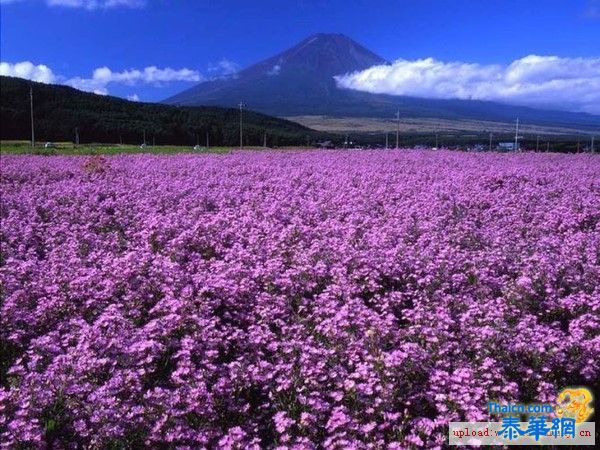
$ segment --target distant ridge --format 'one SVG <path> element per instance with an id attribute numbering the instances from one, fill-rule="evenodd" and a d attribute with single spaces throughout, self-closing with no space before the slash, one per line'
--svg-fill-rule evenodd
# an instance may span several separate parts
<path id="1" fill-rule="evenodd" d="M 518 117 L 523 121 L 534 124 L 559 126 L 600 127 L 600 116 L 582 113 L 542 110 L 487 101 L 465 100 L 444 100 L 374 94 L 338 88 L 333 77 L 345 73 L 363 70 L 374 65 L 387 64 L 386 60 L 346 36 L 339 34 L 318 33 L 307 38 L 291 48 L 242 70 L 232 77 L 206 81 L 165 100 L 164 103 L 184 105 L 212 105 L 232 107 L 242 100 L 253 110 L 277 116 L 326 115 L 340 117 L 392 117 L 399 108 L 402 116 L 453 119 L 470 119 L 508 122 Z"/>

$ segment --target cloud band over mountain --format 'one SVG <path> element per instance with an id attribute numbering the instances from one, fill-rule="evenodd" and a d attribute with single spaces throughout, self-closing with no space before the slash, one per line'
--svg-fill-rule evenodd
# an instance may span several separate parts
<path id="1" fill-rule="evenodd" d="M 380 94 L 400 95 L 427 98 L 488 100 L 539 107 L 543 107 L 600 114 L 600 58 L 564 58 L 556 56 L 530 55 L 514 61 L 508 65 L 487 65 L 459 62 L 444 62 L 431 58 L 412 60 L 397 60 L 392 64 L 374 66 L 362 71 L 341 75 L 335 77 L 338 87 Z"/>

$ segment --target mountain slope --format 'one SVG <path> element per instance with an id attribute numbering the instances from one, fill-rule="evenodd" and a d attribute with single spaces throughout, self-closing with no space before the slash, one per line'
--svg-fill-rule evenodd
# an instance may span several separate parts
<path id="1" fill-rule="evenodd" d="M 179 107 L 160 104 L 133 102 L 118 98 L 87 93 L 65 86 L 36 83 L 22 79 L 2 76 L 0 80 L 0 139 L 30 139 L 29 90 L 33 85 L 34 100 L 35 132 L 40 141 L 73 140 L 75 126 L 79 128 L 80 142 L 115 142 L 140 143 L 145 130 L 148 141 L 154 137 L 157 142 L 173 144 L 194 144 L 198 138 L 201 143 L 205 142 L 206 132 L 210 134 L 211 145 L 237 145 L 239 141 L 239 110 L 216 107 Z M 281 145 L 304 144 L 308 134 L 314 139 L 322 139 L 325 135 L 290 121 L 250 111 L 244 111 L 244 127 L 245 145 L 263 145 L 263 132 L 267 133 L 269 145 Z"/>
<path id="2" fill-rule="evenodd" d="M 339 34 L 315 34 L 290 49 L 240 71 L 234 77 L 203 82 L 166 100 L 165 103 L 184 105 L 205 105 L 234 106 L 243 100 L 251 109 L 278 116 L 320 115 L 360 117 L 392 117 L 399 108 L 403 117 L 427 117 L 449 119 L 467 119 L 501 121 L 514 121 L 517 116 L 523 121 L 543 125 L 554 125 L 586 127 L 600 127 L 600 117 L 587 114 L 544 110 L 485 101 L 465 100 L 445 100 L 373 94 L 338 88 L 333 77 L 340 74 L 361 70 L 377 64 L 386 64 L 385 60 L 347 37 Z"/>

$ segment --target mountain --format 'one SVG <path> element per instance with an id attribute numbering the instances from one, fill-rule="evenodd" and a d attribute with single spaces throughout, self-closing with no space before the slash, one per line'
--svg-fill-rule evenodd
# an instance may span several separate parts
<path id="1" fill-rule="evenodd" d="M 344 35 L 319 33 L 309 37 L 290 49 L 247 68 L 230 77 L 203 82 L 163 101 L 168 104 L 233 106 L 244 100 L 250 109 L 277 116 L 323 115 L 342 117 L 392 117 L 399 108 L 402 116 L 420 118 L 467 119 L 499 121 L 513 121 L 517 117 L 526 122 L 542 125 L 554 125 L 586 127 L 600 127 L 600 117 L 587 114 L 544 110 L 485 101 L 465 100 L 444 100 L 374 94 L 338 88 L 333 77 L 345 73 L 363 70 L 371 66 L 387 63 L 384 59 Z"/>
<path id="2" fill-rule="evenodd" d="M 234 106 L 242 100 L 252 109 L 263 112 L 267 111 L 279 116 L 302 114 L 316 114 L 320 111 L 330 111 L 332 101 L 338 100 L 340 90 L 336 86 L 333 76 L 342 73 L 365 69 L 374 65 L 387 63 L 385 60 L 348 38 L 339 34 L 316 34 L 304 40 L 297 45 L 277 55 L 244 69 L 232 77 L 204 82 L 166 100 L 165 103 L 187 105 L 209 105 Z"/>
<path id="3" fill-rule="evenodd" d="M 4 140 L 30 139 L 30 127 L 29 90 L 32 85 L 34 98 L 35 133 L 39 141 L 73 141 L 75 126 L 79 130 L 80 142 L 140 143 L 145 130 L 148 141 L 154 137 L 157 143 L 180 144 L 195 144 L 197 139 L 204 144 L 207 131 L 210 136 L 211 145 L 237 145 L 239 141 L 239 110 L 231 108 L 211 107 L 179 107 L 160 104 L 133 102 L 114 97 L 98 95 L 80 91 L 70 87 L 32 82 L 23 79 L 1 76 L 0 81 L 0 138 Z M 287 120 L 249 111 L 244 113 L 244 127 L 245 145 L 262 145 L 265 131 L 270 145 L 282 145 L 305 144 L 308 136 L 312 139 L 322 139 L 328 136 Z"/>

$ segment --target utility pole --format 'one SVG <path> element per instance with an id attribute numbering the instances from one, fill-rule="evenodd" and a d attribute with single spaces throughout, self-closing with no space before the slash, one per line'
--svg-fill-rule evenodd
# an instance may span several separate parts
<path id="1" fill-rule="evenodd" d="M 440 148 L 438 146 L 438 132 L 436 127 L 435 132 L 435 147 L 436 149 Z"/>
<path id="2" fill-rule="evenodd" d="M 266 141 L 267 143 L 266 132 L 267 131 L 264 131 L 263 136 L 263 148 L 266 148 L 267 146 Z"/>
<path id="3" fill-rule="evenodd" d="M 31 122 L 31 147 L 34 148 L 35 146 L 34 122 L 33 107 L 33 92 L 31 84 L 30 86 L 30 102 Z"/>
<path id="4" fill-rule="evenodd" d="M 594 140 L 595 136 L 592 136 L 591 139 L 591 153 L 593 154 L 595 152 L 594 147 Z"/>
<path id="5" fill-rule="evenodd" d="M 399 141 L 400 123 L 400 112 L 398 108 L 396 115 L 397 122 L 396 139 L 396 147 L 394 148 L 398 149 L 399 147 Z"/>
<path id="6" fill-rule="evenodd" d="M 519 118 L 517 118 L 516 123 L 515 141 L 515 145 L 514 147 L 515 151 L 519 151 L 518 142 L 518 134 L 519 122 Z"/>
<path id="7" fill-rule="evenodd" d="M 579 155 L 580 151 L 580 139 L 578 136 L 577 147 L 577 152 Z"/>
<path id="8" fill-rule="evenodd" d="M 79 136 L 78 127 L 75 127 L 75 145 L 78 146 L 79 144 Z"/>
<path id="9" fill-rule="evenodd" d="M 206 148 L 208 151 L 209 147 L 209 133 L 207 130 L 206 135 Z"/>
<path id="10" fill-rule="evenodd" d="M 536 152 L 540 151 L 539 150 L 539 135 L 537 135 L 536 140 Z"/>
<path id="11" fill-rule="evenodd" d="M 489 139 L 490 137 L 489 142 L 489 150 L 491 153 L 492 149 L 492 141 L 493 135 L 490 131 Z"/>
<path id="12" fill-rule="evenodd" d="M 143 144 L 145 147 L 146 143 L 146 133 L 144 128 L 143 133 Z"/>
<path id="13" fill-rule="evenodd" d="M 240 112 L 240 149 L 243 148 L 243 109 L 246 105 L 241 101 L 238 106 L 239 106 Z"/>
<path id="14" fill-rule="evenodd" d="M 388 134 L 389 134 L 387 131 L 385 137 L 386 137 L 385 142 L 385 149 L 388 149 Z"/>

